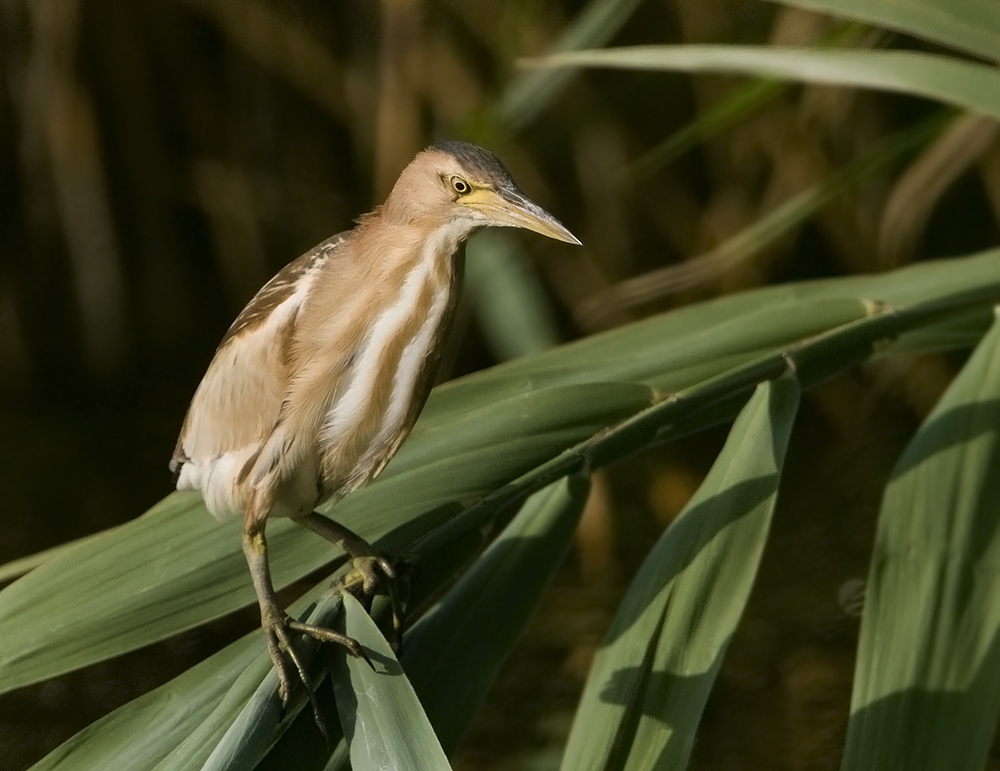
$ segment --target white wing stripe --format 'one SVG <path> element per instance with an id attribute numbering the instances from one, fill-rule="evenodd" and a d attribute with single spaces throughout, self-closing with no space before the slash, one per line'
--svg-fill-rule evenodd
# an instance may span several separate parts
<path id="1" fill-rule="evenodd" d="M 351 433 L 365 412 L 374 391 L 375 378 L 380 374 L 379 366 L 385 346 L 398 332 L 415 311 L 422 289 L 429 276 L 430 266 L 425 260 L 408 274 L 397 301 L 378 317 L 368 334 L 352 368 L 348 387 L 343 394 L 333 405 L 328 414 L 321 433 L 321 442 L 325 445 L 335 444 Z"/>
<path id="2" fill-rule="evenodd" d="M 429 313 L 417 333 L 404 348 L 394 379 L 390 401 L 380 431 L 366 449 L 366 455 L 379 448 L 398 432 L 405 418 L 413 396 L 413 392 L 418 375 L 430 350 L 447 304 L 449 291 L 447 286 L 441 286 L 437 290 Z"/>

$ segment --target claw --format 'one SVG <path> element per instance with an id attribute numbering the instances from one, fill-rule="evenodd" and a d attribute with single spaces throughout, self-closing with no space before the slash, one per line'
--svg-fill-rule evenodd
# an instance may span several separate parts
<path id="1" fill-rule="evenodd" d="M 396 639 L 391 642 L 394 650 L 398 650 L 398 640 L 403 621 L 402 616 L 402 608 L 395 583 L 397 578 L 397 571 L 394 563 L 387 558 L 375 552 L 370 544 L 346 527 L 316 512 L 311 512 L 296 518 L 296 522 L 338 546 L 352 559 L 353 571 L 338 586 L 342 590 L 360 583 L 362 595 L 369 599 L 378 593 L 381 585 L 391 604 L 393 617 L 392 635 Z"/>
<path id="2" fill-rule="evenodd" d="M 261 622 L 268 650 L 279 680 L 279 695 L 284 709 L 288 708 L 296 677 L 303 684 L 313 712 L 314 719 L 325 740 L 328 740 L 326 728 L 307 669 L 292 644 L 292 633 L 303 633 L 321 642 L 332 642 L 344 646 L 352 655 L 362 658 L 372 667 L 372 662 L 357 641 L 345 635 L 326 628 L 301 622 L 291 618 L 280 607 L 271 579 L 262 524 L 252 519 L 244 532 L 243 546 L 261 611 Z M 363 580 L 366 574 L 373 588 L 382 580 L 375 565 L 387 576 L 395 576 L 392 566 L 384 558 L 374 557 L 362 565 L 360 574 Z"/>
<path id="3" fill-rule="evenodd" d="M 324 720 L 307 669 L 293 646 L 289 631 L 295 622 L 282 611 L 277 615 L 268 614 L 268 618 L 261 620 L 269 654 L 274 665 L 279 681 L 279 693 L 283 710 L 287 710 L 294 684 L 289 662 L 291 661 L 299 680 L 304 686 L 313 714 L 314 720 L 326 743 L 328 736 Z"/>
<path id="4" fill-rule="evenodd" d="M 313 687 L 306 668 L 292 644 L 290 632 L 305 634 L 320 642 L 334 643 L 344 647 L 349 654 L 364 661 L 375 671 L 374 665 L 364 648 L 353 638 L 330 629 L 298 621 L 281 612 L 280 617 L 267 619 L 263 624 L 268 650 L 278 676 L 280 685 L 279 692 L 283 707 L 287 709 L 294 684 L 294 680 L 289 662 L 293 665 L 299 681 L 303 684 L 313 712 L 314 719 L 326 742 L 328 737 L 325 725 Z"/>
<path id="5" fill-rule="evenodd" d="M 382 555 L 359 556 L 353 560 L 353 570 L 338 584 L 341 592 L 347 587 L 361 585 L 361 593 L 368 599 L 383 592 L 389 600 L 392 614 L 392 624 L 390 645 L 394 652 L 398 650 L 403 624 L 403 607 L 400 601 L 397 585 L 398 574 L 394 564 Z"/>
<path id="6" fill-rule="evenodd" d="M 354 559 L 352 572 L 347 579 L 348 584 L 352 576 L 357 576 L 361 581 L 363 594 L 370 596 L 377 593 L 379 585 L 389 585 L 396 579 L 396 573 L 393 565 L 385 557 L 377 555 L 358 557 Z"/>

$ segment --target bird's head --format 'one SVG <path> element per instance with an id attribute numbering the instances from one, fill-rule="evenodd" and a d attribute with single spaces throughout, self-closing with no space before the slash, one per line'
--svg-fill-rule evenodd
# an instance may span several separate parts
<path id="1" fill-rule="evenodd" d="M 436 143 L 418 154 L 402 173 L 382 211 L 409 221 L 432 222 L 436 225 L 451 226 L 466 235 L 481 227 L 492 226 L 525 228 L 557 240 L 580 245 L 580 241 L 550 214 L 529 199 L 520 191 L 503 165 L 495 155 L 472 144 L 456 141 Z"/>

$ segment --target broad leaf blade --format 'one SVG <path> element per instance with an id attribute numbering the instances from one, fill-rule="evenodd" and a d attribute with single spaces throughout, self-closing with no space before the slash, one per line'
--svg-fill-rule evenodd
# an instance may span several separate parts
<path id="1" fill-rule="evenodd" d="M 966 301 L 971 312 L 1000 299 L 1000 251 L 970 257 L 929 263 L 882 275 L 826 280 L 769 288 L 704 303 L 503 365 L 436 389 L 413 434 L 378 483 L 343 500 L 334 511 L 337 519 L 388 549 L 404 547 L 456 513 L 458 500 L 473 500 L 610 424 L 649 405 L 648 385 L 667 392 L 677 392 L 800 340 L 868 316 L 875 301 L 899 308 Z M 173 494 L 136 521 L 65 548 L 21 580 L 0 592 L 0 689 L 7 690 L 125 652 L 228 613 L 254 601 L 235 526 L 215 524 L 194 495 Z M 302 577 L 336 556 L 336 550 L 284 521 L 269 526 L 273 573 L 280 586 Z M 968 344 L 984 325 L 978 313 L 961 333 L 944 341 L 945 345 Z M 594 378 L 625 383 L 593 383 Z"/>
<path id="2" fill-rule="evenodd" d="M 575 476 L 565 478 L 531 497 L 508 527 L 435 608 L 417 624 L 404 639 L 402 662 L 445 749 L 453 752 L 496 676 L 497 672 L 518 639 L 567 552 L 589 492 L 589 479 Z"/>
<path id="3" fill-rule="evenodd" d="M 104 771 L 113 765 L 133 771 L 150 771 L 170 767 L 169 757 L 181 747 L 196 744 L 202 729 L 225 700 L 243 673 L 263 678 L 271 661 L 261 659 L 259 637 L 247 637 L 197 665 L 165 685 L 127 704 L 78 733 L 32 767 L 31 771 Z M 212 749 L 210 743 L 203 757 Z M 222 736 L 221 730 L 215 740 Z"/>
<path id="4" fill-rule="evenodd" d="M 572 730 L 562 765 L 566 771 L 679 768 L 685 767 L 698 721 L 728 644 L 745 605 L 767 537 L 786 449 L 799 398 L 799 387 L 792 378 L 761 384 L 734 424 L 725 447 L 693 499 L 657 543 L 640 568 L 595 659 Z"/>
<path id="5" fill-rule="evenodd" d="M 860 87 L 891 91 L 924 97 L 1000 119 L 1000 71 L 993 67 L 939 55 L 901 51 L 834 51 L 830 50 L 712 45 L 679 45 L 675 46 L 646 46 L 555 54 L 534 63 L 548 67 L 599 67 L 640 70 L 669 70 L 695 72 L 721 72 L 779 78 L 832 85 Z"/>
<path id="6" fill-rule="evenodd" d="M 983 769 L 1000 713 L 1000 519 L 1000 323 L 995 324 L 899 459 L 884 497 L 867 592 L 843 769 L 919 768 L 924 769 Z"/>
<path id="7" fill-rule="evenodd" d="M 276 671 L 272 668 L 249 697 L 244 693 L 238 694 L 246 699 L 244 704 L 212 751 L 202 767 L 202 771 L 253 771 L 275 741 L 284 712 L 279 693 L 279 679 Z M 324 628 L 331 628 L 342 607 L 342 596 L 337 592 L 324 592 L 309 615 L 308 623 Z M 312 638 L 300 638 L 294 642 L 302 665 L 308 670 L 321 646 Z M 340 726 L 327 726 L 323 724 L 324 739 L 336 739 L 339 733 L 331 730 Z M 303 709 L 316 735 L 321 729 L 315 724 L 316 718 L 311 709 Z M 290 706 L 293 717 L 306 700 L 305 694 L 300 694 L 297 701 Z M 322 724 L 325 720 L 321 714 L 318 718 Z"/>
<path id="8" fill-rule="evenodd" d="M 988 60 L 996 60 L 998 53 L 997 42 L 1000 37 L 1000 5 L 992 0 L 908 0 L 904 3 L 897 0 L 782 0 L 782 4 L 825 12 L 897 30 L 979 56 Z"/>
<path id="9" fill-rule="evenodd" d="M 666 391 L 675 391 L 707 378 L 763 352 L 864 316 L 866 304 L 877 301 L 904 308 L 919 304 L 940 302 L 949 297 L 978 296 L 987 305 L 1000 293 L 1000 250 L 991 250 L 975 256 L 919 264 L 883 274 L 845 277 L 781 285 L 740 293 L 693 305 L 496 367 L 441 386 L 429 400 L 421 419 L 453 408 L 452 391 L 461 391 L 471 402 L 505 395 L 500 389 L 520 384 L 522 388 L 546 384 L 584 382 L 600 371 L 600 380 L 641 382 Z M 405 449 L 386 471 L 402 460 Z M 989 325 L 988 319 L 978 335 L 983 334 Z"/>
<path id="10" fill-rule="evenodd" d="M 359 603 L 351 595 L 344 595 L 345 618 L 344 631 L 363 645 L 372 661 L 375 669 L 366 662 L 336 650 L 333 654 L 334 689 L 341 721 L 350 751 L 351 764 L 354 771 L 382 771 L 386 769 L 420 769 L 424 771 L 450 771 L 450 765 L 413 688 L 380 631 Z"/>
<path id="11" fill-rule="evenodd" d="M 206 514 L 198 496 L 180 493 L 169 496 L 142 518 L 60 554 L 0 593 L 0 690 L 10 690 L 168 637 L 254 601 L 254 594 L 240 548 L 239 523 L 219 524 Z M 604 427 L 650 404 L 649 388 L 627 384 L 589 384 L 538 390 L 479 407 L 427 431 L 418 447 L 419 461 L 388 476 L 385 482 L 351 496 L 337 507 L 337 519 L 373 541 L 398 530 L 401 542 L 382 544 L 383 548 L 401 547 L 414 538 L 413 523 L 420 535 L 455 512 L 434 510 L 453 501 L 475 499 Z M 284 586 L 339 556 L 330 544 L 280 519 L 268 525 L 270 562 L 276 586 Z"/>
<path id="12" fill-rule="evenodd" d="M 520 635 L 568 549 L 590 487 L 586 477 L 566 477 L 531 497 L 501 534 L 427 615 L 423 616 L 404 637 L 400 662 L 417 694 L 446 753 L 454 751 L 501 666 Z M 330 752 L 312 737 L 311 717 L 304 711 L 275 747 L 262 769 L 279 769 L 293 762 L 297 769 L 346 769 L 347 757 L 335 757 L 327 764 Z M 421 576 L 440 561 L 451 562 L 465 554 L 463 540 L 453 532 L 429 540 L 420 550 Z"/>
<path id="13" fill-rule="evenodd" d="M 277 727 L 273 708 L 276 697 L 276 682 L 259 630 L 247 636 L 163 686 L 130 702 L 68 740 L 37 766 L 38 771 L 102 771 L 119 758 L 135 758 L 130 768 L 137 770 L 178 771 L 200 767 L 216 751 L 220 760 L 249 766 L 270 741 Z M 422 594 L 437 594 L 442 585 L 469 557 L 468 543 L 481 542 L 483 516 L 474 509 L 462 513 L 407 552 L 424 567 L 420 572 Z M 296 768 L 322 769 L 331 754 L 307 710 L 303 710 L 286 734 L 281 737 L 279 751 L 263 760 L 262 768 L 287 768 L 293 761 Z M 327 598 L 329 581 L 322 581 L 288 609 L 299 617 L 316 604 L 309 621 L 328 626 L 340 600 Z M 336 746 L 338 728 L 331 702 L 326 722 L 332 746 Z M 554 533 L 557 548 L 560 528 L 565 529 L 565 513 L 556 519 L 545 542 L 550 543 Z M 543 518 L 552 517 L 548 505 L 541 508 Z M 454 562 L 437 571 L 439 561 Z M 324 686 L 319 691 L 321 698 L 330 690 Z M 307 659 L 311 654 L 308 649 L 299 651 Z M 536 500 L 552 503 L 542 495 Z M 337 768 L 337 754 L 331 761 Z M 302 702 L 291 706 L 295 712 Z M 223 749 L 215 750 L 221 739 Z"/>
<path id="14" fill-rule="evenodd" d="M 257 629 L 162 686 L 129 702 L 70 738 L 33 767 L 31 771 L 101 771 L 120 762 L 131 771 L 181 771 L 201 767 L 214 755 L 227 761 L 220 766 L 228 769 L 249 768 L 273 738 L 281 710 L 273 666 Z M 304 615 L 310 608 L 309 622 L 328 626 L 339 611 L 339 597 L 324 597 L 329 591 L 324 583 L 306 593 L 288 611 L 294 615 Z M 310 641 L 300 641 L 300 655 L 309 662 L 316 648 Z M 290 707 L 293 713 L 302 706 L 303 696 Z M 319 736 L 310 714 L 310 732 Z"/>

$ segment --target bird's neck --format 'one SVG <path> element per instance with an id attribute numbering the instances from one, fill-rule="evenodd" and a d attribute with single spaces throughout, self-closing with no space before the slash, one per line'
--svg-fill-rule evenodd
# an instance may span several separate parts
<path id="1" fill-rule="evenodd" d="M 435 275 L 442 281 L 452 284 L 460 277 L 461 258 L 465 251 L 461 247 L 474 230 L 467 221 L 443 221 L 430 217 L 401 217 L 398 212 L 386 207 L 360 221 L 355 236 L 356 258 L 378 276 L 400 275 L 414 271 Z"/>

